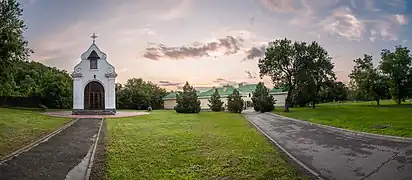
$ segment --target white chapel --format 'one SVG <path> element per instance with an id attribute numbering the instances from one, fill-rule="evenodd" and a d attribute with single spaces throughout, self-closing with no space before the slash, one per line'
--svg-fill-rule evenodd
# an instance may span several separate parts
<path id="1" fill-rule="evenodd" d="M 80 114 L 116 114 L 116 105 L 115 82 L 117 75 L 114 67 L 107 60 L 107 56 L 104 52 L 100 51 L 95 42 L 96 36 L 94 33 L 91 37 L 93 41 L 88 50 L 81 55 L 81 60 L 74 68 L 74 72 L 71 74 L 73 78 L 73 114 L 79 115 Z"/>

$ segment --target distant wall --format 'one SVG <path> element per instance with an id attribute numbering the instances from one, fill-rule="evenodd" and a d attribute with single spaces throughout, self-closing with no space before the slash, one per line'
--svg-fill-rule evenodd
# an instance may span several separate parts
<path id="1" fill-rule="evenodd" d="M 174 106 L 176 106 L 176 100 L 174 99 L 167 99 L 169 100 L 164 100 L 164 109 L 174 109 Z"/>

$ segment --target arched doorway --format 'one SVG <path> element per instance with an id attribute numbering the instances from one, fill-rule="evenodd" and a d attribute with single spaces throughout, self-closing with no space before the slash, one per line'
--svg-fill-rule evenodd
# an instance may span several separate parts
<path id="1" fill-rule="evenodd" d="M 104 110 L 105 108 L 105 102 L 104 98 L 105 96 L 104 92 L 104 88 L 101 83 L 94 81 L 87 84 L 84 90 L 84 109 L 87 110 Z"/>

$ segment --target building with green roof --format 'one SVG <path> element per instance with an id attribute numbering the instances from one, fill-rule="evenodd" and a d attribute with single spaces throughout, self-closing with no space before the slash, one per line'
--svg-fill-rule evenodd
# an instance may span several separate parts
<path id="1" fill-rule="evenodd" d="M 249 108 L 252 107 L 252 102 L 251 97 L 256 88 L 257 84 L 245 84 L 241 83 L 235 86 L 229 85 L 225 85 L 221 87 L 214 87 L 209 89 L 202 92 L 198 92 L 198 98 L 201 103 L 201 110 L 208 110 L 209 108 L 208 103 L 209 105 L 209 100 L 211 96 L 216 89 L 218 91 L 220 96 L 226 108 L 227 102 L 227 97 L 233 93 L 234 89 L 237 89 L 242 97 L 245 103 L 245 108 Z M 276 101 L 276 106 L 283 106 L 286 98 L 287 92 L 284 92 L 283 88 L 272 88 L 270 92 L 274 97 Z M 161 99 L 165 100 L 164 101 L 164 109 L 173 109 L 176 104 L 176 96 L 178 92 L 171 92 Z"/>

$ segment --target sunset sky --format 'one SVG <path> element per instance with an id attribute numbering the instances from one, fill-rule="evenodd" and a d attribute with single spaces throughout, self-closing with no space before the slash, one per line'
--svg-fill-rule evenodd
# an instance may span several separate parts
<path id="1" fill-rule="evenodd" d="M 261 55 L 262 45 L 280 38 L 303 41 L 317 41 L 334 57 L 335 71 L 339 81 L 348 82 L 347 76 L 353 65 L 352 60 L 366 53 L 374 56 L 375 62 L 379 62 L 380 52 L 383 48 L 393 48 L 397 44 L 412 47 L 412 28 L 410 24 L 412 13 L 412 2 L 405 0 L 86 0 L 20 0 L 24 11 L 23 17 L 28 28 L 25 36 L 34 52 L 32 60 L 72 72 L 74 67 L 80 60 L 80 54 L 87 50 L 92 42 L 90 35 L 94 33 L 98 35 L 96 42 L 99 48 L 108 55 L 108 61 L 115 66 L 118 74 L 117 82 L 124 83 L 128 78 L 139 77 L 151 81 L 169 89 L 174 89 L 186 81 L 198 87 L 240 82 L 254 83 L 259 81 L 257 61 Z M 264 83 L 271 87 L 270 81 L 265 77 Z"/>

